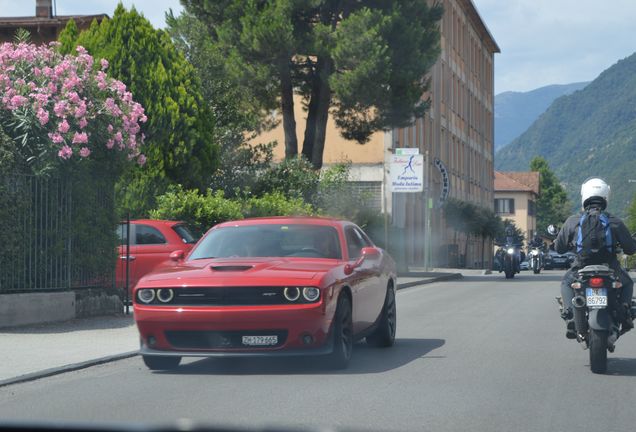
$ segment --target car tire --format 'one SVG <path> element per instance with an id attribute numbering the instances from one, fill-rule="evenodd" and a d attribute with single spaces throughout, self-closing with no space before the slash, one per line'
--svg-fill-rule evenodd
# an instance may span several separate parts
<path id="1" fill-rule="evenodd" d="M 334 316 L 333 333 L 333 350 L 328 359 L 328 366 L 332 369 L 345 369 L 348 365 L 351 358 L 353 347 L 353 332 L 352 311 L 351 302 L 346 294 L 341 294 L 338 300 L 336 311 Z"/>
<path id="2" fill-rule="evenodd" d="M 181 357 L 175 356 L 176 357 L 168 356 L 148 356 L 144 355 L 142 358 L 145 365 L 151 370 L 169 370 L 177 368 L 181 360 Z"/>
<path id="3" fill-rule="evenodd" d="M 366 337 L 367 344 L 376 347 L 389 347 L 394 346 L 396 330 L 396 310 L 395 291 L 391 284 L 387 289 L 384 303 L 376 330 L 370 335 Z"/>

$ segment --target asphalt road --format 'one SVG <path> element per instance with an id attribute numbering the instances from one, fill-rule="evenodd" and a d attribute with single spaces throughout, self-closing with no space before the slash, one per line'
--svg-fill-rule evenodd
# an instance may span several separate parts
<path id="1" fill-rule="evenodd" d="M 319 359 L 188 360 L 174 373 L 149 372 L 138 357 L 0 389 L 0 419 L 163 423 L 185 418 L 212 425 L 259 427 L 281 425 L 289 427 L 326 426 L 355 430 L 456 431 L 614 431 L 633 430 L 636 418 L 633 402 L 636 395 L 636 335 L 630 333 L 620 339 L 606 375 L 593 375 L 589 370 L 588 353 L 564 337 L 564 328 L 554 301 L 562 271 L 550 271 L 538 276 L 525 272 L 510 282 L 500 275 L 468 277 L 463 280 L 426 285 L 402 290 L 398 294 L 398 341 L 392 349 L 372 349 L 363 344 L 356 345 L 350 369 L 337 373 L 321 368 Z"/>

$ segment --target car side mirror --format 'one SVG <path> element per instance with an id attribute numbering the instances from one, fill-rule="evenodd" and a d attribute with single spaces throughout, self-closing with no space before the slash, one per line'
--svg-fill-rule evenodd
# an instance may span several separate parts
<path id="1" fill-rule="evenodd" d="M 185 254 L 183 250 L 177 250 L 170 253 L 170 260 L 176 262 L 182 261 L 184 258 Z"/>
<path id="2" fill-rule="evenodd" d="M 374 259 L 379 257 L 380 256 L 380 252 L 377 248 L 373 247 L 366 247 L 361 250 L 362 257 L 365 257 L 365 259 Z"/>

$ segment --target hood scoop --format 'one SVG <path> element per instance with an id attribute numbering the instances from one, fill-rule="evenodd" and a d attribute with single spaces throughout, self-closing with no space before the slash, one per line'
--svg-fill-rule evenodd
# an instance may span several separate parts
<path id="1" fill-rule="evenodd" d="M 235 272 L 247 271 L 248 270 L 253 268 L 253 266 L 251 265 L 212 265 L 214 266 L 210 266 L 210 269 L 214 271 Z"/>

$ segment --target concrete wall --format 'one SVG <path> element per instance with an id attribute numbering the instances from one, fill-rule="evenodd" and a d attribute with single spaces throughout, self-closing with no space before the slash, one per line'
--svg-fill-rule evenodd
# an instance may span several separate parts
<path id="1" fill-rule="evenodd" d="M 0 295 L 0 328 L 59 321 L 63 321 L 75 318 L 76 314 L 75 292 L 50 292 L 48 293 L 32 293 L 6 294 Z"/>
<path id="2" fill-rule="evenodd" d="M 0 295 L 0 328 L 65 321 L 78 318 L 107 315 L 119 315 L 123 313 L 123 303 L 118 293 L 114 290 L 95 288 L 75 291 L 35 293 L 5 294 Z"/>

